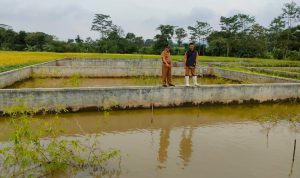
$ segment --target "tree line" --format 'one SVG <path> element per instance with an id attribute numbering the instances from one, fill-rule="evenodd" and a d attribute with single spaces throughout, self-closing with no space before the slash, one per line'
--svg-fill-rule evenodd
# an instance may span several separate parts
<path id="1" fill-rule="evenodd" d="M 60 40 L 54 36 L 41 32 L 28 32 L 22 31 L 16 32 L 9 26 L 4 24 L 0 24 L 0 50 L 29 51 L 69 52 L 119 53 L 123 53 L 130 54 L 134 53 L 149 54 L 159 54 L 163 49 L 166 44 L 171 45 L 173 54 L 183 54 L 188 47 L 188 42 L 193 42 L 197 45 L 200 55 L 238 57 L 250 57 L 284 59 L 300 60 L 300 8 L 298 4 L 293 1 L 289 3 L 285 3 L 279 16 L 274 18 L 268 27 L 264 27 L 257 23 L 255 17 L 245 14 L 238 14 L 228 17 L 220 16 L 220 29 L 218 30 L 212 28 L 209 23 L 201 21 L 196 21 L 194 25 L 189 26 L 186 28 L 165 24 L 157 27 L 158 34 L 151 39 L 145 39 L 132 33 L 125 33 L 121 27 L 113 23 L 109 15 L 101 14 L 95 14 L 92 24 L 91 30 L 99 33 L 99 38 L 95 40 L 91 38 L 82 39 L 79 35 L 73 39 L 69 39 L 65 41 Z"/>

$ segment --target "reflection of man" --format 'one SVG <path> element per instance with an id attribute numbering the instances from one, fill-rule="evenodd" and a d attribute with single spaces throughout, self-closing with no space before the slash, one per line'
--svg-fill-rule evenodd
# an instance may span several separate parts
<path id="1" fill-rule="evenodd" d="M 169 139 L 170 137 L 170 129 L 168 128 L 164 128 L 161 130 L 160 137 L 160 143 L 159 143 L 160 145 L 158 153 L 158 159 L 160 163 L 161 164 L 157 167 L 160 168 L 164 168 L 165 165 L 164 165 L 167 160 L 168 156 Z"/>
<path id="2" fill-rule="evenodd" d="M 184 167 L 185 166 L 187 166 L 190 161 L 190 160 L 192 153 L 192 142 L 193 132 L 193 128 L 189 128 L 189 130 L 186 129 L 188 128 L 184 128 L 184 132 L 183 130 L 181 141 L 180 144 L 180 148 L 179 152 L 180 156 L 178 156 L 182 159 Z"/>
<path id="3" fill-rule="evenodd" d="M 188 86 L 189 86 L 189 79 L 190 75 L 192 75 L 193 83 L 196 86 L 198 86 L 197 79 L 197 75 L 196 68 L 198 64 L 198 56 L 199 56 L 197 51 L 193 49 L 195 48 L 195 47 L 193 43 L 190 43 L 189 45 L 189 49 L 190 50 L 186 51 L 184 58 L 185 64 L 184 62 L 185 74 L 185 85 Z"/>
<path id="4" fill-rule="evenodd" d="M 171 60 L 170 47 L 167 45 L 164 50 L 161 54 L 162 62 L 163 62 L 162 67 L 162 79 L 163 87 L 171 86 L 175 86 L 172 84 L 171 75 Z"/>

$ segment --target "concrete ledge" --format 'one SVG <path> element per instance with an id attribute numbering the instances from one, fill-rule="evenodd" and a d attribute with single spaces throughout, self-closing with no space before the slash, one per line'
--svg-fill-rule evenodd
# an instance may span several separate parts
<path id="1" fill-rule="evenodd" d="M 31 67 L 26 67 L 21 69 L 9 71 L 1 73 L 0 74 L 0 88 L 3 88 L 10 85 L 14 84 L 14 83 L 22 80 L 27 79 L 31 77 L 32 71 Z"/>
<path id="2" fill-rule="evenodd" d="M 278 70 L 279 68 L 270 69 L 266 68 L 258 68 L 250 67 L 252 68 L 247 68 L 253 71 L 262 72 L 263 72 L 267 74 L 277 74 L 281 76 L 287 77 L 291 77 L 300 78 L 300 73 L 294 72 L 282 71 Z"/>
<path id="3" fill-rule="evenodd" d="M 112 107 L 125 108 L 147 108 L 152 105 L 156 107 L 179 106 L 188 103 L 194 104 L 215 103 L 221 103 L 226 104 L 235 102 L 236 103 L 242 103 L 251 101 L 262 102 L 282 100 L 293 99 L 300 99 L 300 84 L 250 84 L 248 85 L 211 85 L 196 87 L 189 87 L 179 86 L 171 88 L 155 87 L 128 87 L 106 88 L 85 88 L 63 89 L 6 89 L 0 90 L 0 111 L 4 111 L 7 107 L 24 104 L 30 108 L 44 108 L 49 109 L 66 108 L 70 108 L 74 111 L 87 108 L 108 108 Z"/>
<path id="4" fill-rule="evenodd" d="M 249 82 L 254 83 L 300 83 L 300 80 L 286 78 L 273 76 L 261 74 L 256 74 L 247 72 L 243 72 L 231 70 L 224 69 L 218 68 L 212 68 L 212 75 L 229 79 L 233 80 Z"/>
<path id="5" fill-rule="evenodd" d="M 5 72 L 0 73 L 0 89 L 11 85 L 15 83 L 16 82 L 24 80 L 30 78 L 32 75 L 33 74 L 32 67 L 43 66 L 51 66 L 55 64 L 57 60 L 53 60 L 55 61 L 51 61 L 38 64 L 33 65 L 26 67 Z"/>
<path id="6" fill-rule="evenodd" d="M 56 66 L 78 67 L 102 66 L 114 68 L 112 67 L 127 67 L 125 66 L 132 67 L 157 67 L 161 66 L 162 62 L 161 59 L 117 59 L 119 58 L 113 59 L 106 59 L 100 58 L 102 59 L 96 58 L 68 58 L 60 60 L 56 61 Z"/>

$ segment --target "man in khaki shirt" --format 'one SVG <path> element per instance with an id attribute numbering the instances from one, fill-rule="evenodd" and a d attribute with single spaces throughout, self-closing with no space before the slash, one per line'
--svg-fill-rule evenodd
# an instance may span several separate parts
<path id="1" fill-rule="evenodd" d="M 162 62 L 163 62 L 162 67 L 162 81 L 163 87 L 174 86 L 172 83 L 171 74 L 172 62 L 171 60 L 170 47 L 167 45 L 164 50 L 161 54 Z"/>

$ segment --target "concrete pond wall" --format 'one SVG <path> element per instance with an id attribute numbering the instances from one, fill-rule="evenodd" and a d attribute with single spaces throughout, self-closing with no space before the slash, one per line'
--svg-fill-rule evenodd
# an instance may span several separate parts
<path id="1" fill-rule="evenodd" d="M 30 66 L 19 69 L 9 71 L 0 73 L 0 89 L 11 85 L 15 83 L 29 78 L 32 77 L 33 73 L 33 68 L 39 66 L 51 66 L 55 65 L 56 61 L 50 61 L 52 62 L 47 62 Z"/>
<path id="2" fill-rule="evenodd" d="M 219 68 L 207 67 L 203 66 L 198 69 L 199 74 L 216 76 L 239 81 L 244 81 L 258 84 L 222 85 L 214 85 L 194 87 L 190 87 L 178 86 L 170 88 L 163 88 L 159 86 L 151 87 L 136 87 L 138 86 L 126 87 L 84 88 L 44 89 L 0 89 L 0 110 L 1 113 L 8 107 L 24 103 L 27 107 L 38 107 L 52 109 L 65 107 L 73 110 L 77 110 L 87 108 L 105 108 L 110 107 L 131 108 L 135 108 L 139 107 L 146 108 L 152 105 L 156 107 L 175 106 L 179 106 L 188 103 L 196 104 L 211 103 L 222 103 L 226 104 L 234 102 L 240 103 L 252 101 L 262 102 L 271 101 L 295 99 L 300 99 L 300 81 L 291 79 L 236 71 L 226 70 Z M 31 66 L 16 70 L 0 73 L 0 88 L 3 88 L 17 82 L 34 76 L 49 77 L 69 77 L 75 73 L 88 77 L 126 77 L 143 75 L 152 76 L 161 76 L 161 61 L 158 59 L 154 60 L 144 59 L 62 59 Z M 173 63 L 173 76 L 184 76 L 184 70 L 181 63 Z"/>
<path id="3" fill-rule="evenodd" d="M 44 108 L 49 109 L 66 108 L 70 108 L 74 111 L 90 108 L 108 108 L 112 107 L 125 108 L 148 108 L 152 105 L 156 107 L 176 106 L 180 106 L 188 103 L 193 104 L 218 103 L 226 104 L 231 103 L 241 103 L 253 101 L 260 102 L 274 101 L 300 98 L 300 84 L 249 84 L 245 85 L 217 85 L 194 87 L 189 87 L 179 86 L 171 88 L 155 87 L 136 87 L 92 88 L 54 89 L 32 89 L 12 90 L 10 89 L 0 90 L 0 111 L 3 111 L 10 106 L 25 105 L 30 108 Z"/>

